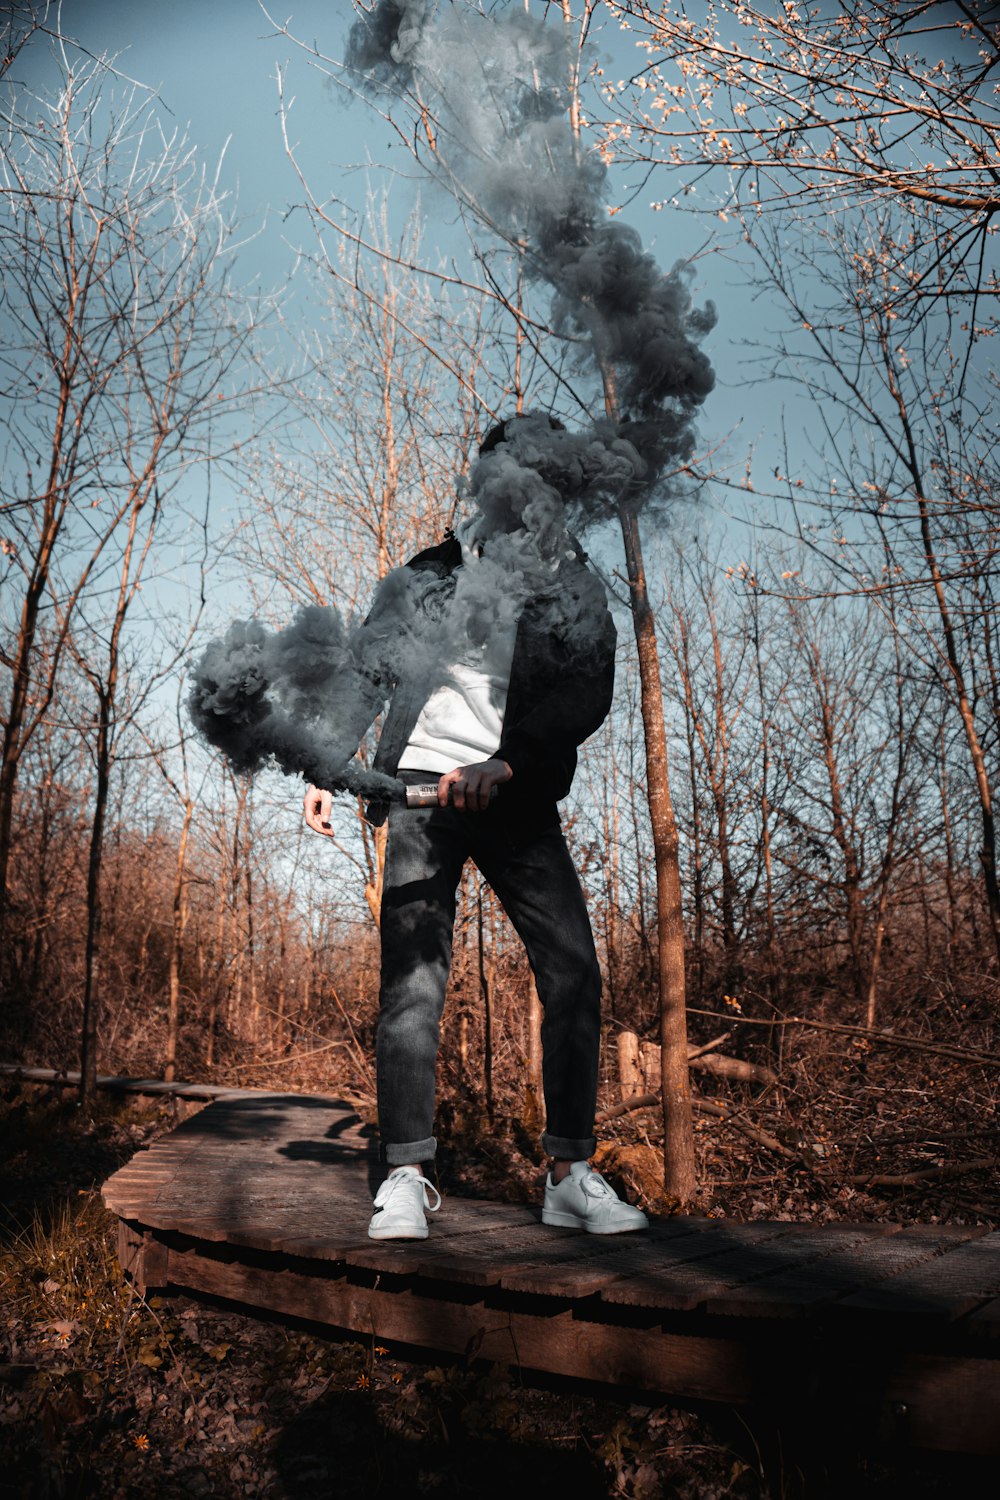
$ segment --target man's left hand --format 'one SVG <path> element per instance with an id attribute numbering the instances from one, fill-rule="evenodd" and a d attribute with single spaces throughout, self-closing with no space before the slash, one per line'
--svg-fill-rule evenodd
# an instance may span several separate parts
<path id="1" fill-rule="evenodd" d="M 503 760 L 492 758 L 482 762 L 454 769 L 441 776 L 438 787 L 438 802 L 441 807 L 448 806 L 450 796 L 454 806 L 460 810 L 483 811 L 487 809 L 493 788 L 511 779 L 513 774 L 510 766 Z"/>

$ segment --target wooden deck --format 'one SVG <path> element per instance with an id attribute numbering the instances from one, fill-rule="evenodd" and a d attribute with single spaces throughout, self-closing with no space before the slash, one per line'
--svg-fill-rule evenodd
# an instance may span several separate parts
<path id="1" fill-rule="evenodd" d="M 107 1180 L 103 1199 L 118 1216 L 121 1263 L 140 1287 L 218 1297 L 241 1307 L 302 1319 L 389 1345 L 398 1353 L 483 1359 L 669 1397 L 747 1404 L 785 1423 L 829 1426 L 837 1434 L 982 1454 L 1000 1454 L 1000 1234 L 967 1227 L 724 1221 L 682 1217 L 659 1220 L 642 1234 L 604 1238 L 541 1226 L 539 1209 L 451 1198 L 445 1201 L 426 1242 L 376 1243 L 366 1237 L 370 1200 L 381 1175 L 370 1135 L 347 1105 L 323 1098 L 232 1090 L 180 1125 Z"/>

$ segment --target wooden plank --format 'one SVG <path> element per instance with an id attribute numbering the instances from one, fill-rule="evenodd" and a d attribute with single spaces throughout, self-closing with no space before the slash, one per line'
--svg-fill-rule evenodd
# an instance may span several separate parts
<path id="1" fill-rule="evenodd" d="M 504 1244 L 523 1231 L 529 1222 L 525 1210 L 519 1206 L 444 1199 L 440 1212 L 428 1215 L 429 1236 L 426 1240 L 403 1242 L 367 1240 L 365 1248 L 352 1263 L 381 1270 L 386 1255 L 415 1255 L 422 1260 L 435 1260 L 447 1257 L 474 1260 L 491 1257 L 498 1244 Z M 371 1214 L 369 1205 L 364 1214 L 365 1234 Z"/>
<path id="2" fill-rule="evenodd" d="M 622 1275 L 641 1274 L 647 1263 L 647 1257 L 639 1246 L 627 1242 L 595 1240 L 579 1243 L 571 1257 L 561 1252 L 558 1246 L 549 1246 L 509 1269 L 501 1268 L 498 1284 L 505 1291 L 544 1297 L 562 1297 L 579 1304 L 586 1302 L 604 1285 Z"/>
<path id="3" fill-rule="evenodd" d="M 260 1095 L 252 1098 L 222 1099 L 177 1125 L 173 1134 L 201 1138 L 207 1142 L 252 1138 L 258 1131 L 264 1139 L 281 1130 L 293 1137 L 311 1137 L 321 1142 L 326 1131 L 328 1141 L 350 1131 L 370 1149 L 372 1143 L 357 1112 L 323 1100 L 310 1101 L 283 1096 Z"/>
<path id="4" fill-rule="evenodd" d="M 715 1225 L 712 1221 L 674 1218 L 657 1227 L 659 1231 L 654 1237 L 647 1232 L 616 1236 L 585 1236 L 576 1238 L 577 1252 L 569 1257 L 559 1245 L 553 1245 L 500 1273 L 500 1284 L 507 1290 L 550 1296 L 589 1297 L 623 1274 L 638 1275 L 687 1255 L 695 1257 L 703 1253 L 712 1253 Z"/>
<path id="5" fill-rule="evenodd" d="M 593 1258 L 604 1259 L 621 1247 L 622 1238 L 648 1244 L 645 1236 L 592 1236 L 578 1231 L 542 1225 L 536 1211 L 512 1206 L 506 1210 L 503 1223 L 488 1234 L 467 1235 L 461 1224 L 456 1233 L 445 1235 L 436 1221 L 432 1226 L 430 1238 L 424 1242 L 415 1242 L 394 1252 L 393 1264 L 401 1266 L 404 1256 L 415 1274 L 472 1286 L 507 1285 L 510 1276 L 537 1265 L 563 1267 Z M 384 1253 L 387 1242 L 373 1242 L 365 1255 L 352 1256 L 352 1263 L 387 1268 Z M 690 1231 L 691 1224 L 704 1225 L 704 1220 L 691 1220 L 686 1229 L 670 1229 L 668 1236 Z M 680 1224 L 680 1220 L 669 1220 L 670 1225 Z"/>
<path id="6" fill-rule="evenodd" d="M 885 1237 L 868 1237 L 853 1246 L 839 1247 L 831 1254 L 801 1265 L 794 1265 L 747 1285 L 739 1286 L 709 1298 L 706 1303 L 708 1312 L 741 1316 L 794 1317 L 931 1259 L 938 1251 L 955 1243 L 957 1237 L 953 1230 L 935 1234 L 921 1233 L 912 1236 L 904 1229 Z"/>
<path id="7" fill-rule="evenodd" d="M 552 1231 L 543 1228 L 536 1221 L 523 1219 L 508 1226 L 502 1226 L 491 1233 L 470 1235 L 458 1234 L 448 1236 L 432 1234 L 427 1241 L 413 1243 L 405 1254 L 414 1274 L 464 1285 L 484 1288 L 497 1285 L 501 1268 L 515 1260 L 526 1258 Z M 372 1247 L 358 1258 L 357 1263 L 375 1266 L 386 1243 L 377 1249 L 372 1241 Z M 556 1231 L 564 1245 L 573 1245 L 577 1238 L 571 1231 Z M 403 1259 L 401 1253 L 392 1257 L 397 1264 Z"/>
<path id="8" fill-rule="evenodd" d="M 588 1235 L 572 1229 L 542 1225 L 538 1219 L 531 1216 L 502 1236 L 495 1236 L 492 1243 L 480 1240 L 473 1246 L 465 1247 L 459 1238 L 426 1257 L 419 1267 L 421 1275 L 483 1287 L 503 1285 L 509 1275 L 538 1265 L 555 1266 L 563 1269 L 576 1266 L 579 1262 L 605 1258 L 620 1244 L 620 1237 Z"/>
<path id="9" fill-rule="evenodd" d="M 760 1220 L 753 1223 L 721 1225 L 719 1238 L 712 1238 L 710 1256 L 680 1256 L 660 1273 L 618 1279 L 601 1290 L 601 1301 L 629 1305 L 682 1311 L 700 1307 L 708 1296 L 790 1265 L 828 1253 L 841 1245 L 851 1244 L 871 1230 L 856 1226 L 840 1226 L 831 1233 L 831 1226 L 806 1226 L 779 1220 Z"/>
<path id="10" fill-rule="evenodd" d="M 143 1250 L 143 1237 L 141 1231 L 123 1220 L 119 1220 L 117 1242 L 119 1262 L 125 1275 L 136 1278 L 141 1274 L 141 1261 Z"/>
<path id="11" fill-rule="evenodd" d="M 914 1446 L 986 1456 L 1000 1457 L 1000 1360 L 906 1352 L 887 1364 L 878 1354 L 854 1367 L 855 1390 L 860 1399 L 881 1400 L 882 1410 L 895 1414 L 895 1439 Z"/>
<path id="12" fill-rule="evenodd" d="M 993 1233 L 951 1246 L 941 1255 L 900 1272 L 889 1279 L 840 1299 L 837 1306 L 848 1312 L 877 1313 L 881 1316 L 931 1319 L 952 1321 L 1000 1294 L 1000 1233 Z"/>
<path id="13" fill-rule="evenodd" d="M 114 1174 L 113 1182 L 118 1185 L 129 1183 L 145 1184 L 153 1182 L 166 1182 L 174 1179 L 178 1171 L 178 1163 L 160 1159 L 153 1161 L 139 1161 L 134 1159 Z"/>
<path id="14" fill-rule="evenodd" d="M 281 1196 L 236 1194 L 229 1200 L 211 1201 L 195 1192 L 184 1196 L 139 1200 L 147 1226 L 161 1231 L 192 1232 L 189 1226 L 196 1225 L 213 1230 L 212 1240 L 220 1238 L 228 1227 L 246 1233 L 248 1245 L 254 1243 L 253 1235 L 255 1228 L 260 1229 L 256 1244 L 262 1250 L 271 1249 L 270 1239 L 277 1233 L 285 1236 L 303 1224 L 303 1206 Z M 323 1220 L 332 1234 L 338 1234 L 337 1223 L 354 1222 L 345 1205 L 339 1205 L 341 1212 Z M 336 1205 L 325 1205 L 330 1210 Z"/>
<path id="15" fill-rule="evenodd" d="M 466 1268 L 472 1280 L 491 1285 L 492 1277 L 477 1277 L 474 1266 L 491 1262 L 498 1242 L 506 1243 L 525 1227 L 525 1210 L 516 1206 L 466 1200 L 445 1200 L 441 1216 L 429 1216 L 430 1235 L 426 1241 L 375 1241 L 367 1238 L 370 1204 L 356 1204 L 350 1222 L 357 1227 L 355 1241 L 348 1246 L 343 1240 L 344 1219 L 337 1228 L 341 1238 L 337 1252 L 349 1257 L 351 1265 L 364 1269 L 409 1275 L 416 1274 L 448 1275 L 453 1264 Z M 279 1246 L 287 1253 L 331 1257 L 331 1241 L 316 1215 L 310 1218 L 308 1231 L 292 1230 Z"/>
<path id="16" fill-rule="evenodd" d="M 732 1312 L 730 1305 L 722 1306 L 730 1292 L 735 1299 L 741 1289 L 783 1272 L 895 1231 L 895 1226 L 874 1226 L 870 1224 L 836 1224 L 832 1226 L 812 1226 L 774 1222 L 745 1225 L 746 1230 L 785 1230 L 757 1239 L 748 1232 L 746 1245 L 739 1244 L 710 1260 L 693 1260 L 657 1280 L 634 1278 L 634 1284 L 616 1284 L 601 1292 L 602 1300 L 685 1312 L 705 1308 L 711 1313 Z"/>
<path id="17" fill-rule="evenodd" d="M 139 1291 L 144 1295 L 151 1288 L 166 1287 L 169 1280 L 167 1247 L 148 1233 L 142 1235 L 142 1244 L 133 1275 Z"/>
<path id="18" fill-rule="evenodd" d="M 702 1299 L 706 1288 L 762 1273 L 762 1267 L 774 1265 L 770 1249 L 775 1246 L 779 1257 L 787 1241 L 801 1254 L 805 1243 L 799 1226 L 781 1221 L 758 1221 L 752 1224 L 728 1224 L 692 1247 L 680 1245 L 669 1259 L 623 1277 L 615 1277 L 599 1289 L 601 1301 L 633 1307 L 674 1309 L 697 1306 Z M 814 1239 L 810 1236 L 811 1251 L 818 1253 Z"/>

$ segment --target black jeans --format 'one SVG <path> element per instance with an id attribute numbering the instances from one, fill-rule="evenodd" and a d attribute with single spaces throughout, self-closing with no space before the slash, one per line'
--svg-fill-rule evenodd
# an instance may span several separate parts
<path id="1" fill-rule="evenodd" d="M 548 1155 L 576 1160 L 591 1157 L 597 1145 L 593 1134 L 599 1061 L 601 977 L 581 887 L 558 824 L 544 827 L 535 835 L 512 842 L 508 821 L 496 804 L 481 814 L 452 808 L 410 809 L 394 804 L 390 811 L 381 913 L 382 966 L 377 1049 L 378 1109 L 383 1158 L 391 1165 L 425 1162 L 434 1156 L 435 1070 L 444 997 L 450 968 L 456 893 L 466 859 L 471 857 L 499 898 L 527 950 L 542 1005 L 543 1080 L 547 1125 L 542 1144 Z M 437 773 L 406 773 L 406 781 L 437 781 Z"/>

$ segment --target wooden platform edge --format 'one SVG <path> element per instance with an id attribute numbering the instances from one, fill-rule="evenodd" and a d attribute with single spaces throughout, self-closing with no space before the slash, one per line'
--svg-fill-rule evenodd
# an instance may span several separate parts
<path id="1" fill-rule="evenodd" d="M 344 1266 L 307 1266 L 288 1257 L 256 1257 L 254 1265 L 197 1241 L 160 1235 L 136 1222 L 119 1221 L 119 1253 L 122 1265 L 139 1290 L 209 1297 L 239 1310 L 299 1319 L 339 1334 L 468 1361 L 489 1361 L 521 1370 L 671 1398 L 756 1407 L 778 1421 L 817 1425 L 832 1435 L 850 1430 L 859 1440 L 1000 1457 L 1000 1360 L 931 1353 L 850 1339 L 818 1339 L 786 1325 L 780 1337 L 748 1338 L 745 1322 L 711 1333 L 606 1321 L 590 1303 L 503 1293 L 502 1289 L 455 1288 L 453 1301 L 441 1282 L 422 1284 L 419 1278 L 353 1274 Z"/>

